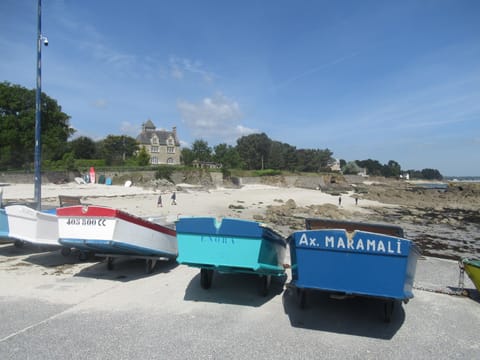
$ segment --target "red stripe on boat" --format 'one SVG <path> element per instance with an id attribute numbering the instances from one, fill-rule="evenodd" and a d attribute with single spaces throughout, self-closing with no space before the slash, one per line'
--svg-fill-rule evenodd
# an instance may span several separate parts
<path id="1" fill-rule="evenodd" d="M 176 231 L 172 229 L 149 221 L 117 209 L 107 207 L 97 206 L 76 205 L 76 206 L 57 208 L 56 211 L 58 217 L 98 217 L 105 218 L 105 217 L 122 219 L 128 222 L 132 223 L 172 236 L 176 236 Z"/>

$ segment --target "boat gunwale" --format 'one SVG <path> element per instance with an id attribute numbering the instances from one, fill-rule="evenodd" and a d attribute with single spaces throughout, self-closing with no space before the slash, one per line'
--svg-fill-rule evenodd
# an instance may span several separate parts
<path id="1" fill-rule="evenodd" d="M 107 207 L 92 205 L 74 205 L 76 206 L 65 207 L 57 209 L 57 217 L 62 218 L 70 217 L 73 218 L 82 218 L 86 217 L 95 218 L 105 218 L 120 219 L 136 225 L 140 226 L 172 236 L 176 236 L 176 231 L 168 227 L 139 217 L 118 209 Z M 92 209 L 93 210 L 92 214 L 87 212 Z"/>
<path id="2" fill-rule="evenodd" d="M 177 225 L 183 222 L 187 224 L 191 218 L 195 221 L 203 220 L 208 221 L 216 221 L 216 218 L 212 217 L 184 217 L 186 218 L 181 218 L 176 222 L 177 226 L 176 230 L 178 234 L 185 234 L 201 236 L 211 236 L 224 237 L 241 238 L 245 240 L 268 241 L 279 245 L 286 248 L 287 244 L 287 239 L 282 235 L 271 228 L 259 222 L 252 220 L 248 220 L 233 218 L 223 218 L 219 227 L 217 227 L 215 232 L 196 231 L 191 229 L 185 231 Z M 237 234 L 233 232 L 225 232 L 222 226 L 224 220 L 242 223 L 247 223 L 250 225 L 256 225 L 259 232 L 259 234 L 251 234 L 247 233 Z"/>

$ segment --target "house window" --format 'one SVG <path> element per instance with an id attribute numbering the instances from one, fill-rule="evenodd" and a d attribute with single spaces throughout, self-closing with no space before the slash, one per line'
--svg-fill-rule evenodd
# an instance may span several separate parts
<path id="1" fill-rule="evenodd" d="M 172 158 L 168 158 L 167 160 L 167 164 L 174 164 L 174 159 Z"/>
<path id="2" fill-rule="evenodd" d="M 155 135 L 153 138 L 152 136 L 151 143 L 154 144 L 158 144 L 159 142 L 157 137 Z"/>
<path id="3" fill-rule="evenodd" d="M 158 164 L 158 158 L 155 156 L 154 155 L 151 159 L 151 164 Z"/>
<path id="4" fill-rule="evenodd" d="M 170 137 L 167 141 L 167 145 L 169 146 L 173 146 L 174 144 L 174 140 Z"/>
<path id="5" fill-rule="evenodd" d="M 167 153 L 172 154 L 176 153 L 175 152 L 175 147 L 171 146 L 167 147 Z"/>
<path id="6" fill-rule="evenodd" d="M 159 151 L 159 147 L 157 146 L 151 146 L 151 153 L 158 153 Z"/>

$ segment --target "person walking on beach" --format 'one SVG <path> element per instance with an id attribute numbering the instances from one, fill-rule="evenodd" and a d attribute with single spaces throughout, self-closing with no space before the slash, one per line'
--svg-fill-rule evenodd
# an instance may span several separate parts
<path id="1" fill-rule="evenodd" d="M 341 206 L 341 202 L 342 200 L 341 195 L 338 199 L 338 206 Z"/>
<path id="2" fill-rule="evenodd" d="M 358 205 L 358 197 L 355 197 L 355 205 Z"/>
<path id="3" fill-rule="evenodd" d="M 162 195 L 160 194 L 157 201 L 157 207 L 163 207 L 162 200 Z"/>
<path id="4" fill-rule="evenodd" d="M 170 204 L 174 205 L 177 205 L 176 200 L 176 194 L 174 191 L 171 196 L 172 203 Z"/>

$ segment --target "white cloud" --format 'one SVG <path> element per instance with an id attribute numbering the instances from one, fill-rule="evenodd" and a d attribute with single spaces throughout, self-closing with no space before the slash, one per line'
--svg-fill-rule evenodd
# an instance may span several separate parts
<path id="1" fill-rule="evenodd" d="M 194 61 L 189 59 L 183 58 L 179 58 L 172 55 L 169 60 L 170 69 L 170 73 L 173 78 L 178 79 L 183 79 L 187 73 L 198 75 L 205 81 L 209 83 L 213 81 L 214 75 L 203 68 L 203 64 L 199 61 Z"/>
<path id="2" fill-rule="evenodd" d="M 218 94 L 211 98 L 205 98 L 199 103 L 191 103 L 184 100 L 178 101 L 177 106 L 183 120 L 192 133 L 195 138 L 199 138 L 217 143 L 232 143 L 239 137 L 256 132 L 257 130 L 248 128 L 239 124 L 242 114 L 238 103 L 227 98 L 223 94 Z"/>

